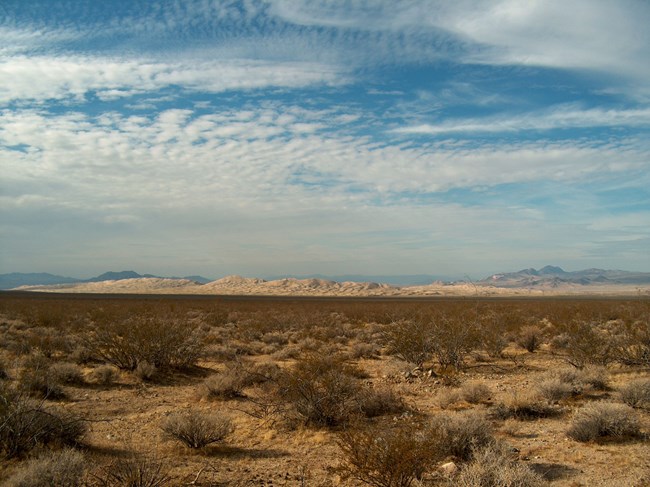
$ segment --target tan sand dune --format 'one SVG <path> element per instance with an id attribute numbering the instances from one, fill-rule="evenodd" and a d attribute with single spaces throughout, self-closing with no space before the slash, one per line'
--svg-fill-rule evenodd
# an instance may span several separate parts
<path id="1" fill-rule="evenodd" d="M 306 279 L 286 278 L 269 281 L 258 278 L 247 278 L 233 274 L 203 285 L 187 279 L 157 278 L 138 278 L 98 282 L 37 286 L 21 286 L 18 290 L 48 292 L 85 293 L 164 294 L 249 295 L 290 296 L 376 296 L 380 297 L 457 296 L 518 296 L 591 295 L 646 296 L 650 295 L 650 286 L 600 284 L 582 285 L 569 283 L 541 285 L 526 287 L 501 287 L 480 283 L 449 283 L 437 282 L 427 285 L 398 287 L 387 284 L 371 282 L 340 282 L 322 279 Z"/>

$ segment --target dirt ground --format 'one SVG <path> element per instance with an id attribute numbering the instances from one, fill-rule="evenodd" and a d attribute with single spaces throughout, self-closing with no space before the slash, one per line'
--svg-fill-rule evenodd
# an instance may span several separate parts
<path id="1" fill-rule="evenodd" d="M 83 441 L 83 449 L 88 457 L 91 475 L 117 459 L 138 453 L 163 464 L 171 479 L 170 485 L 187 486 L 245 485 L 290 486 L 364 485 L 357 481 L 340 477 L 337 470 L 343 458 L 337 442 L 338 429 L 290 426 L 272 414 L 262 415 L 251 400 L 257 396 L 255 386 L 244 390 L 242 396 L 225 400 L 208 399 L 201 392 L 204 379 L 225 369 L 213 346 L 194 369 L 183 372 L 175 371 L 156 381 L 144 381 L 123 370 L 114 383 L 108 386 L 93 384 L 90 379 L 83 385 L 65 385 L 66 399 L 46 402 L 88 419 L 89 431 Z M 493 414 L 495 405 L 532 390 L 552 371 L 571 367 L 546 344 L 532 354 L 511 343 L 502 358 L 488 358 L 485 354 L 469 353 L 464 371 L 444 374 L 417 369 L 382 350 L 372 358 L 351 358 L 365 373 L 364 383 L 373 388 L 391 388 L 402 397 L 407 407 L 407 412 L 365 420 L 377 424 L 394 424 L 413 414 L 423 418 L 455 410 L 476 410 L 491 419 L 497 437 L 512 446 L 515 457 L 541 475 L 554 487 L 650 485 L 650 411 L 636 409 L 645 437 L 620 441 L 578 442 L 567 437 L 567 431 L 576 411 L 586 404 L 601 400 L 618 400 L 618 388 L 633 379 L 650 377 L 650 369 L 613 365 L 607 368 L 609 387 L 605 390 L 591 390 L 554 404 L 563 411 L 559 416 L 532 420 L 496 419 Z M 195 451 L 162 436 L 160 425 L 169 414 L 191 410 L 224 413 L 233 420 L 234 431 L 224 442 Z M 484 384 L 491 393 L 476 404 L 460 401 L 444 406 L 442 398 L 468 382 Z M 272 362 L 283 368 L 292 368 L 295 358 L 282 358 L 278 352 L 288 344 L 246 357 L 248 365 Z M 18 360 L 5 353 L 8 374 L 15 377 Z M 336 346 L 349 356 L 358 340 L 353 338 Z M 19 462 L 13 460 L 3 463 L 0 477 L 11 474 Z M 94 365 L 86 365 L 82 370 L 89 378 Z"/>

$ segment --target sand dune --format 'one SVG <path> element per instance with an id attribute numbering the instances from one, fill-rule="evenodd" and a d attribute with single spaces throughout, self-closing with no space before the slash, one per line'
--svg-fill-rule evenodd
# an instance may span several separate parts
<path id="1" fill-rule="evenodd" d="M 372 282 L 340 282 L 322 279 L 305 279 L 287 278 L 268 281 L 258 278 L 248 278 L 232 275 L 204 284 L 200 284 L 187 279 L 157 278 L 137 278 L 97 282 L 36 286 L 20 286 L 19 290 L 47 292 L 80 293 L 168 294 L 243 295 L 296 296 L 376 296 L 380 297 L 456 296 L 533 296 L 556 295 L 625 295 L 629 296 L 650 295 L 650 286 L 598 284 L 585 285 L 569 284 L 515 288 L 511 287 L 501 287 L 480 283 L 447 283 L 437 282 L 427 285 L 401 287 Z"/>

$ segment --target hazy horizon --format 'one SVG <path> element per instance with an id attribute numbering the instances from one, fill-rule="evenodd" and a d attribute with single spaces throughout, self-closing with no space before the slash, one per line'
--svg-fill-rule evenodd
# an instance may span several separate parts
<path id="1" fill-rule="evenodd" d="M 6 0 L 0 8 L 0 272 L 40 272 L 89 278 L 110 270 L 132 269 L 141 274 L 225 276 L 323 275 L 430 275 L 484 277 L 497 273 L 555 264 L 567 270 L 595 268 L 650 272 L 650 29 L 650 4 L 640 0 L 591 0 L 530 2 L 503 0 L 332 2 L 312 0 L 189 1 L 185 2 Z"/>

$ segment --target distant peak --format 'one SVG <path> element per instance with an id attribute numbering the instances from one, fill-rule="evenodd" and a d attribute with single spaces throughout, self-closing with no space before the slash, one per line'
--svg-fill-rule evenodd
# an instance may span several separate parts
<path id="1" fill-rule="evenodd" d="M 566 274 L 566 273 L 562 268 L 557 266 L 548 265 L 539 270 L 540 275 L 541 274 Z"/>

